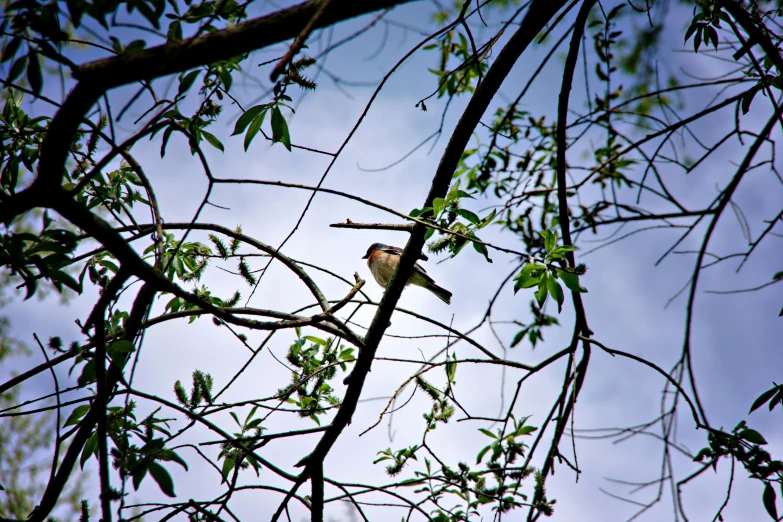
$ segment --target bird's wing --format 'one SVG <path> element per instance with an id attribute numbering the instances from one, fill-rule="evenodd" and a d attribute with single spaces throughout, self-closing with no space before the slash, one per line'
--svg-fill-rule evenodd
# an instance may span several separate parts
<path id="1" fill-rule="evenodd" d="M 434 280 L 427 274 L 425 269 L 417 262 L 414 266 L 414 270 L 422 275 L 424 279 L 431 283 L 434 283 Z M 402 248 L 389 246 L 381 250 L 381 251 L 391 255 L 401 256 L 402 252 Z M 425 259 L 426 259 L 426 256 L 421 256 Z"/>
<path id="2" fill-rule="evenodd" d="M 388 246 L 387 247 L 381 250 L 381 251 L 394 255 L 400 256 L 402 253 L 403 249 L 398 247 L 394 247 Z M 426 261 L 429 258 L 423 253 L 421 253 L 419 257 L 421 259 Z"/>
<path id="3" fill-rule="evenodd" d="M 392 247 L 388 246 L 380 250 L 382 251 L 389 254 L 399 256 L 401 256 L 402 252 L 402 249 L 397 247 Z"/>
<path id="4" fill-rule="evenodd" d="M 430 283 L 434 283 L 434 280 L 427 274 L 425 269 L 418 263 L 417 262 L 414 266 L 414 270 L 415 272 L 419 272 L 425 280 L 426 280 Z"/>

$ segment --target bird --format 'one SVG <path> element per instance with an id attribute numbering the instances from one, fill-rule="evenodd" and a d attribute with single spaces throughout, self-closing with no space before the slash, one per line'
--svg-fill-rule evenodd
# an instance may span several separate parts
<path id="1" fill-rule="evenodd" d="M 387 287 L 398 264 L 402 252 L 402 248 L 375 243 L 368 248 L 366 255 L 361 259 L 367 259 L 370 270 L 377 283 L 383 287 Z M 447 304 L 450 304 L 452 293 L 436 284 L 421 265 L 416 263 L 406 285 L 411 284 L 425 288 Z M 426 256 L 422 254 L 421 259 L 427 260 Z"/>

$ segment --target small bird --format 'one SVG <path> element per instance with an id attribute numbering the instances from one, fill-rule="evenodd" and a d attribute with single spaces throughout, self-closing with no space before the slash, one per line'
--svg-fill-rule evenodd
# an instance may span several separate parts
<path id="1" fill-rule="evenodd" d="M 369 248 L 366 254 L 362 259 L 368 259 L 368 265 L 377 283 L 386 289 L 398 264 L 402 252 L 401 248 L 386 245 L 379 243 L 374 243 Z M 431 277 L 427 275 L 425 269 L 416 263 L 412 272 L 406 284 L 411 284 L 422 287 L 430 291 L 447 304 L 450 304 L 452 293 L 438 286 Z M 428 259 L 422 253 L 421 259 Z"/>

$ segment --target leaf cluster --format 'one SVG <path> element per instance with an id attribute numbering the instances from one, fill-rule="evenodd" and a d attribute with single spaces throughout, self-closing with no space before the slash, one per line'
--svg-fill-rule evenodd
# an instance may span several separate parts
<path id="1" fill-rule="evenodd" d="M 542 308 L 549 295 L 555 300 L 558 306 L 558 312 L 562 311 L 562 305 L 564 301 L 564 293 L 559 282 L 560 279 L 570 291 L 579 293 L 588 291 L 579 284 L 579 276 L 584 274 L 587 268 L 581 265 L 573 269 L 569 267 L 566 258 L 566 254 L 578 250 L 575 246 L 569 245 L 557 246 L 557 233 L 550 228 L 540 233 L 544 241 L 544 256 L 543 263 L 528 262 L 515 278 L 514 291 L 535 287 L 537 288 L 534 294 L 538 307 Z"/>
<path id="2" fill-rule="evenodd" d="M 332 338 L 325 339 L 309 335 L 302 336 L 297 327 L 297 338 L 289 348 L 286 358 L 296 370 L 292 371 L 290 385 L 278 391 L 278 396 L 296 406 L 301 417 L 308 417 L 319 425 L 321 424 L 319 416 L 324 414 L 331 407 L 339 407 L 341 403 L 340 399 L 334 395 L 334 389 L 329 383 L 337 374 L 338 366 L 343 372 L 347 371 L 347 364 L 354 360 L 354 349 L 340 345 Z"/>
<path id="3" fill-rule="evenodd" d="M 223 459 L 221 471 L 224 483 L 228 481 L 231 470 L 248 469 L 251 465 L 258 476 L 261 464 L 251 451 L 254 444 L 261 436 L 265 428 L 261 425 L 264 419 L 255 416 L 258 408 L 257 406 L 253 406 L 242 423 L 236 413 L 232 411 L 230 414 L 241 431 L 232 433 L 237 440 L 223 443 L 218 459 Z"/>
<path id="4" fill-rule="evenodd" d="M 458 181 L 451 187 L 445 198 L 434 198 L 432 207 L 411 210 L 410 216 L 422 219 L 450 232 L 444 232 L 435 228 L 428 228 L 424 240 L 429 240 L 437 233 L 439 237 L 428 244 L 428 249 L 434 253 L 449 251 L 451 259 L 459 254 L 468 243 L 472 244 L 475 251 L 483 255 L 486 260 L 491 263 L 487 247 L 475 233 L 493 222 L 497 213 L 494 209 L 483 218 L 461 206 L 461 199 L 475 199 L 472 195 L 460 188 L 461 180 Z"/>
<path id="5" fill-rule="evenodd" d="M 154 436 L 158 433 L 170 438 L 171 434 L 168 430 L 168 422 L 174 419 L 159 418 L 155 416 L 161 409 L 157 409 L 138 423 L 135 414 L 135 402 L 129 401 L 126 406 L 107 407 L 107 432 L 114 447 L 110 451 L 113 466 L 119 473 L 121 477 L 130 477 L 136 491 L 148 473 L 153 477 L 163 493 L 170 497 L 175 496 L 173 479 L 161 462 L 171 461 L 179 464 L 188 470 L 187 464 L 175 451 L 166 448 L 164 439 Z M 94 430 L 85 444 L 80 457 L 80 464 L 82 468 L 89 458 L 98 453 L 98 433 Z M 92 405 L 83 405 L 74 409 L 63 427 L 78 424 Z"/>

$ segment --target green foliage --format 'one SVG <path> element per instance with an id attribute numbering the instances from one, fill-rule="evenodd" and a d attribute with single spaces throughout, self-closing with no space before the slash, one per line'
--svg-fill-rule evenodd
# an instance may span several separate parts
<path id="1" fill-rule="evenodd" d="M 265 429 L 262 425 L 263 418 L 255 417 L 258 407 L 253 406 L 242 423 L 234 411 L 229 413 L 239 428 L 240 432 L 234 432 L 235 441 L 222 443 L 218 459 L 223 459 L 221 470 L 223 481 L 227 482 L 233 469 L 236 475 L 240 469 L 246 469 L 252 466 L 258 477 L 262 465 L 252 453 L 253 444 L 261 437 Z"/>
<path id="2" fill-rule="evenodd" d="M 48 212 L 44 212 L 42 225 L 39 234 L 24 232 L 4 234 L 0 240 L 0 261 L 10 272 L 11 276 L 17 276 L 23 280 L 26 291 L 25 299 L 32 297 L 37 292 L 39 280 L 44 280 L 50 283 L 62 294 L 66 287 L 80 294 L 82 290 L 82 283 L 74 279 L 65 269 L 71 264 L 78 240 L 77 235 L 65 228 L 61 228 L 49 217 Z"/>
<path id="3" fill-rule="evenodd" d="M 136 405 L 132 400 L 124 406 L 111 406 L 107 408 L 107 433 L 113 446 L 110 450 L 112 465 L 119 473 L 122 478 L 127 477 L 131 479 L 136 490 L 149 472 L 163 493 L 170 497 L 175 496 L 173 480 L 161 463 L 166 461 L 178 463 L 187 470 L 187 464 L 175 451 L 166 448 L 164 439 L 154 435 L 161 434 L 170 439 L 171 434 L 168 430 L 168 422 L 174 419 L 156 417 L 160 407 L 138 423 L 134 412 Z M 83 450 L 80 459 L 81 468 L 93 454 L 97 456 L 98 447 L 97 432 L 93 432 Z"/>
<path id="4" fill-rule="evenodd" d="M 182 243 L 176 239 L 174 234 L 164 232 L 163 238 L 163 254 L 161 263 L 164 268 L 163 273 L 171 281 L 176 277 L 183 281 L 198 281 L 207 265 L 209 257 L 213 251 L 207 246 L 199 242 Z M 146 258 L 152 257 L 158 245 L 152 244 L 143 251 Z"/>
<path id="5" fill-rule="evenodd" d="M 458 180 L 450 189 L 446 198 L 435 198 L 433 206 L 411 211 L 409 216 L 421 219 L 426 223 L 431 223 L 444 230 L 429 228 L 424 238 L 429 239 L 436 233 L 440 236 L 428 244 L 428 249 L 434 253 L 448 251 L 452 259 L 468 244 L 472 244 L 475 251 L 483 255 L 486 260 L 491 263 L 487 247 L 481 241 L 476 232 L 493 222 L 497 213 L 494 209 L 482 219 L 473 212 L 461 207 L 461 199 L 474 199 L 471 194 L 460 189 L 461 180 Z"/>
<path id="6" fill-rule="evenodd" d="M 543 313 L 542 309 L 534 301 L 530 301 L 530 306 L 533 317 L 533 322 L 527 325 L 518 321 L 513 323 L 523 328 L 516 333 L 510 345 L 511 349 L 523 341 L 526 336 L 532 347 L 534 349 L 539 341 L 543 341 L 543 329 L 550 326 L 559 325 L 557 318 Z"/>
<path id="7" fill-rule="evenodd" d="M 448 398 L 448 392 L 441 392 L 434 386 L 418 375 L 415 380 L 417 387 L 426 393 L 432 399 L 432 407 L 430 412 L 423 414 L 427 427 L 427 431 L 436 429 L 438 422 L 446 424 L 453 415 L 455 411 Z M 449 387 L 454 383 L 453 379 L 457 364 L 456 362 L 450 362 L 445 365 Z"/>
<path id="8" fill-rule="evenodd" d="M 425 46 L 423 50 L 436 51 L 440 57 L 436 68 L 430 68 L 429 71 L 437 77 L 438 87 L 436 92 L 438 98 L 446 96 L 450 97 L 474 92 L 479 78 L 483 76 L 488 68 L 488 64 L 483 59 L 491 48 L 494 41 L 490 42 L 476 53 L 475 44 L 472 40 L 472 36 L 456 29 L 453 29 L 444 33 L 435 43 Z M 427 110 L 423 100 L 416 105 L 421 105 L 422 110 Z"/>
<path id="9" fill-rule="evenodd" d="M 712 43 L 717 52 L 719 40 L 718 33 L 718 29 L 721 29 L 721 21 L 731 24 L 731 21 L 727 14 L 719 7 L 718 3 L 711 0 L 698 2 L 701 10 L 695 14 L 691 23 L 685 34 L 685 43 L 693 36 L 693 40 L 694 52 L 698 52 L 702 43 L 708 46 Z"/>
<path id="10" fill-rule="evenodd" d="M 535 478 L 535 487 L 533 504 L 533 508 L 537 510 L 546 516 L 551 516 L 554 512 L 553 507 L 556 502 L 555 498 L 551 501 L 547 500 L 545 485 L 545 478 L 542 473 L 536 471 Z"/>
<path id="11" fill-rule="evenodd" d="M 280 142 L 291 152 L 292 146 L 288 124 L 280 108 L 285 107 L 293 113 L 294 109 L 289 104 L 293 99 L 285 93 L 289 85 L 296 85 L 305 90 L 313 90 L 317 87 L 315 83 L 303 76 L 302 71 L 315 64 L 315 60 L 308 57 L 301 57 L 288 65 L 287 71 L 277 83 L 274 88 L 274 99 L 270 102 L 254 106 L 246 110 L 237 120 L 232 135 L 237 135 L 245 132 L 244 147 L 247 152 L 251 143 L 261 129 L 267 113 L 271 111 L 271 119 L 272 143 Z"/>
<path id="12" fill-rule="evenodd" d="M 330 408 L 339 407 L 342 402 L 334 393 L 334 388 L 328 383 L 336 377 L 338 366 L 343 372 L 347 371 L 347 364 L 354 360 L 354 349 L 339 345 L 331 338 L 325 339 L 309 335 L 303 336 L 297 328 L 297 339 L 289 348 L 286 358 L 295 369 L 291 373 L 291 384 L 279 390 L 277 396 L 296 407 L 300 416 L 309 418 L 319 425 L 321 424 L 319 417 Z"/>
<path id="13" fill-rule="evenodd" d="M 770 454 L 760 446 L 768 444 L 764 437 L 757 431 L 748 427 L 744 419 L 729 433 L 719 430 L 710 430 L 708 437 L 709 446 L 700 450 L 693 460 L 700 462 L 706 462 L 716 469 L 718 461 L 724 457 L 730 457 L 740 463 L 749 474 L 751 478 L 761 481 L 764 485 L 762 502 L 767 512 L 773 520 L 778 520 L 776 504 L 776 495 L 772 484 L 777 483 L 779 487 L 783 487 L 783 462 L 772 458 Z M 773 388 L 758 398 L 754 403 L 752 411 L 764 404 L 772 395 L 763 400 Z"/>
<path id="14" fill-rule="evenodd" d="M 482 449 L 477 455 L 476 464 L 480 464 L 488 452 L 491 452 L 488 464 L 493 468 L 503 467 L 514 464 L 518 457 L 524 457 L 524 449 L 528 446 L 517 439 L 518 437 L 528 436 L 538 429 L 533 426 L 527 426 L 526 423 L 529 417 L 525 417 L 517 421 L 512 415 L 513 426 L 512 424 L 513 431 L 507 434 L 504 433 L 506 427 L 497 429 L 495 433 L 479 427 L 479 431 L 493 440 L 493 442 Z"/>
<path id="15" fill-rule="evenodd" d="M 558 305 L 558 312 L 562 311 L 562 306 L 565 297 L 558 279 L 562 279 L 571 292 L 581 293 L 588 291 L 579 284 L 578 277 L 586 272 L 586 267 L 580 265 L 571 270 L 565 255 L 578 249 L 574 246 L 568 245 L 557 247 L 557 233 L 550 228 L 540 233 L 544 242 L 543 263 L 536 263 L 530 262 L 526 264 L 515 278 L 514 291 L 536 287 L 535 296 L 538 308 L 542 307 L 550 295 Z M 519 343 L 520 339 L 513 344 Z M 553 264 L 557 262 L 560 266 Z"/>
<path id="16" fill-rule="evenodd" d="M 8 90 L 0 120 L 0 186 L 4 194 L 15 194 L 19 188 L 23 188 L 29 181 L 29 176 L 35 171 L 39 156 L 39 149 L 42 143 L 50 118 L 45 116 L 31 117 L 20 107 L 24 98 L 13 90 Z M 14 50 L 10 45 L 4 50 L 3 61 L 13 55 Z M 15 73 L 12 67 L 11 74 Z"/>
<path id="17" fill-rule="evenodd" d="M 411 447 L 401 449 L 395 452 L 391 450 L 391 448 L 378 452 L 379 457 L 374 460 L 373 464 L 385 461 L 391 460 L 394 462 L 386 466 L 387 475 L 394 476 L 398 475 L 409 460 L 418 460 L 415 454 L 419 447 L 417 446 L 411 446 Z"/>
<path id="18" fill-rule="evenodd" d="M 752 405 L 749 413 L 752 413 L 765 404 L 769 402 L 768 406 L 770 413 L 776 405 L 780 404 L 782 410 L 783 408 L 783 385 L 778 385 L 773 383 L 773 387 L 763 393 L 756 399 Z"/>
<path id="19" fill-rule="evenodd" d="M 239 252 L 240 240 L 209 235 L 210 246 L 151 229 L 165 226 L 149 180 L 130 151 L 145 138 L 157 139 L 163 157 L 173 136 L 184 137 L 213 188 L 219 177 L 209 168 L 210 150 L 226 151 L 214 130 L 228 111 L 240 110 L 232 135 L 241 135 L 246 152 L 259 135 L 292 151 L 294 101 L 291 86 L 310 92 L 318 87 L 308 75 L 316 59 L 300 54 L 310 29 L 284 33 L 300 35 L 284 58 L 271 92 L 242 107 L 241 88 L 253 79 L 252 38 L 230 59 L 190 57 L 185 69 L 175 61 L 189 50 L 183 39 L 212 37 L 222 30 L 243 37 L 240 24 L 255 7 L 235 0 L 172 1 L 166 0 L 69 0 L 65 2 L 12 2 L 4 4 L 2 54 L 4 105 L 0 121 L 0 204 L 7 217 L 0 252 L 4 269 L 1 289 L 19 285 L 29 298 L 51 285 L 64 297 L 92 283 L 104 335 L 79 345 L 52 336 L 48 347 L 67 358 L 82 393 L 74 409 L 62 412 L 62 440 L 97 417 L 91 410 L 98 371 L 97 354 L 104 345 L 113 377 L 132 394 L 133 374 L 125 372 L 146 326 L 181 312 L 195 322 L 205 302 L 224 309 L 213 321 L 248 346 L 248 336 L 223 321 L 241 299 L 239 291 L 223 299 L 201 283 L 214 257 L 232 265 L 225 270 L 253 288 L 260 282 L 251 253 Z M 524 97 L 526 86 L 513 102 L 495 96 L 472 145 L 465 147 L 446 195 L 409 214 L 426 225 L 429 251 L 457 256 L 468 243 L 490 263 L 485 227 L 495 223 L 523 246 L 513 290 L 531 289 L 531 319 L 503 321 L 518 326 L 511 348 L 527 340 L 534 349 L 557 318 L 544 313 L 550 297 L 561 311 L 567 293 L 587 292 L 579 280 L 587 267 L 573 263 L 575 246 L 557 244 L 567 218 L 573 243 L 607 225 L 652 220 L 670 226 L 669 216 L 658 220 L 639 200 L 651 194 L 671 207 L 678 227 L 683 217 L 721 217 L 715 208 L 735 201 L 726 189 L 703 214 L 688 211 L 667 190 L 669 170 L 658 172 L 659 165 L 689 171 L 703 160 L 678 157 L 692 139 L 705 149 L 699 130 L 680 117 L 677 73 L 667 72 L 658 50 L 669 45 L 658 13 L 668 14 L 666 2 L 628 9 L 622 1 L 592 9 L 580 53 L 585 95 L 571 98 L 568 121 L 557 122 Z M 431 432 L 455 417 L 458 360 L 448 344 L 445 360 L 425 367 L 411 379 L 427 401 L 421 440 L 406 448 L 377 452 L 391 477 L 409 471 L 414 476 L 381 489 L 416 487 L 433 520 L 461 522 L 485 517 L 489 504 L 499 515 L 520 507 L 532 508 L 531 519 L 552 515 L 555 501 L 547 499 L 546 475 L 553 473 L 553 459 L 539 471 L 519 462 L 532 456 L 524 440 L 538 429 L 511 415 L 480 433 L 492 440 L 477 452 L 476 464 L 448 464 L 439 457 Z M 253 398 L 250 411 L 241 422 L 237 404 L 217 404 L 211 374 L 195 369 L 189 391 L 177 380 L 171 407 L 194 425 L 213 413 L 236 425 L 232 439 L 219 441 L 218 469 L 231 497 L 241 469 L 262 468 L 254 452 L 267 443 L 261 406 L 322 423 L 344 400 L 333 381 L 356 356 L 337 339 L 304 335 L 298 330 L 286 357 L 291 369 L 291 383 L 266 399 Z M 434 91 L 416 105 L 426 112 L 430 98 L 444 106 L 443 122 L 453 98 L 474 94 L 528 5 L 518 0 L 500 0 L 478 6 L 460 2 L 435 6 L 437 23 L 454 22 L 424 47 L 436 61 L 431 70 Z M 699 59 L 707 54 L 724 59 L 732 46 L 739 77 L 726 82 L 726 93 L 734 89 L 738 116 L 779 97 L 783 83 L 772 56 L 759 56 L 759 36 L 780 47 L 775 18 L 781 15 L 780 2 L 740 3 L 756 31 L 735 22 L 715 0 L 694 0 L 693 18 L 684 35 Z M 158 410 L 138 422 L 133 401 L 121 406 L 113 386 L 107 392 L 110 457 L 115 470 L 137 488 L 148 474 L 166 496 L 174 497 L 175 484 L 165 462 L 185 463 L 171 447 L 170 419 L 157 418 Z M 714 465 L 724 457 L 740 463 L 763 486 L 762 505 L 774 520 L 782 464 L 765 451 L 766 437 L 742 422 L 730 433 L 713 429 L 697 460 Z M 32 512 L 31 499 L 40 498 L 38 477 L 30 488 L 21 487 L 15 469 L 28 463 L 16 450 L 34 453 L 55 437 L 50 428 L 14 414 L 0 424 L 0 480 L 10 492 L 8 513 L 21 520 Z M 91 78 L 91 65 L 72 63 L 83 45 L 128 69 L 154 62 L 120 110 L 113 95 L 102 89 L 115 78 Z M 190 286 L 195 297 L 169 297 L 162 316 L 150 317 L 150 309 L 165 281 Z M 227 504 L 212 512 L 207 500 L 176 504 L 192 521 L 219 519 Z M 561 34 L 566 43 L 573 9 L 562 22 L 553 18 L 530 49 Z M 142 275 L 116 245 L 119 237 L 136 246 L 152 269 Z M 783 388 L 776 384 L 757 398 L 749 411 L 783 406 Z M 575 403 L 585 368 L 569 367 L 562 398 Z M 82 466 L 99 453 L 98 432 L 94 430 L 78 456 Z M 128 291 L 141 281 L 157 295 L 131 305 Z M 755 136 L 754 122 L 737 119 L 731 139 Z M 349 330 L 354 325 L 326 312 L 323 329 Z M 78 224 L 59 203 L 72 200 L 87 218 Z M 148 36 L 143 41 L 128 33 L 127 18 Z M 562 401 L 556 425 L 562 430 L 570 414 Z M 47 171 L 39 163 L 42 148 L 54 151 Z M 559 459 L 560 434 L 555 436 L 548 457 Z M 53 127 L 49 114 L 76 114 Z M 125 286 L 115 289 L 116 275 L 133 273 Z M 136 221 L 151 210 L 154 228 Z M 91 517 L 86 500 L 80 507 L 83 522 Z M 124 492 L 114 489 L 102 492 L 117 501 Z M 94 325 L 76 322 L 88 338 Z M 224 55 L 219 33 L 212 51 Z M 0 334 L 0 359 L 9 344 Z M 114 234 L 114 245 L 95 232 Z M 166 43 L 161 54 L 146 47 Z M 43 189 L 32 185 L 40 170 Z M 77 81 L 81 84 L 66 98 L 64 93 Z M 318 72 L 340 83 L 325 67 Z M 273 407 L 255 405 L 264 401 L 280 402 Z M 328 43 L 330 50 L 351 40 Z M 17 404 L 14 394 L 3 410 Z M 158 80 L 165 70 L 172 82 Z M 560 163 L 566 149 L 568 164 Z"/>

